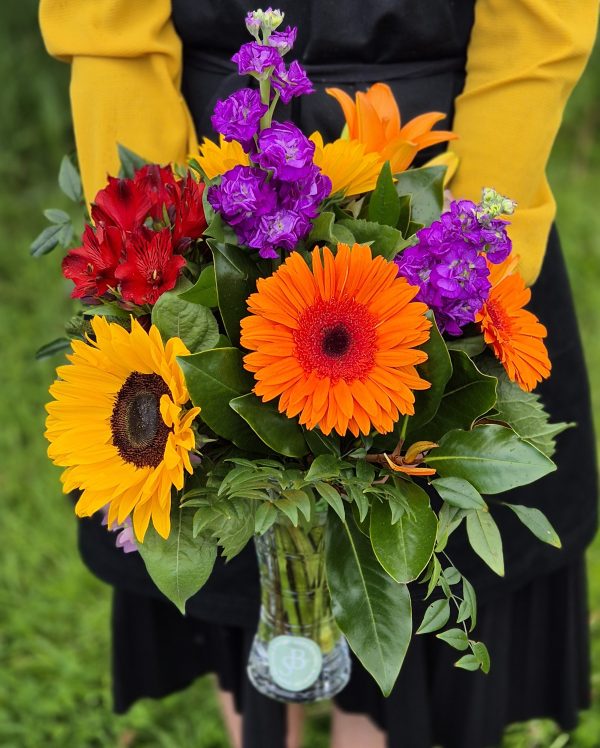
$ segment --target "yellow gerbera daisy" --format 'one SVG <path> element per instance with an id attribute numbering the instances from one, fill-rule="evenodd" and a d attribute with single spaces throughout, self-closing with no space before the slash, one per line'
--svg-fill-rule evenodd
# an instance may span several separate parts
<path id="1" fill-rule="evenodd" d="M 227 142 L 221 134 L 218 145 L 208 138 L 204 138 L 202 143 L 199 147 L 199 155 L 190 155 L 197 160 L 208 179 L 212 179 L 217 176 L 239 165 L 249 165 L 249 160 L 248 156 L 244 151 L 241 145 L 236 141 Z"/>
<path id="2" fill-rule="evenodd" d="M 135 319 L 129 332 L 119 325 L 109 323 L 100 315 L 91 320 L 95 340 L 72 342 L 73 353 L 67 357 L 71 363 L 57 368 L 58 379 L 49 389 L 54 400 L 47 405 L 46 437 L 50 442 L 48 453 L 54 464 L 65 467 L 61 479 L 65 494 L 79 488 L 82 492 L 75 509 L 78 516 L 89 516 L 108 504 L 108 524 L 120 523 L 133 512 L 133 525 L 138 541 L 143 541 L 150 519 L 159 534 L 166 539 L 170 531 L 171 490 L 183 488 L 185 470 L 193 472 L 188 453 L 194 448 L 195 440 L 191 425 L 200 408 L 183 409 L 189 398 L 183 375 L 175 357 L 190 354 L 180 338 L 172 338 L 164 346 L 157 328 L 152 326 L 148 334 Z"/>
<path id="3" fill-rule="evenodd" d="M 322 135 L 318 132 L 314 132 L 309 139 L 315 143 L 314 162 L 332 182 L 332 194 L 340 192 L 347 196 L 352 196 L 371 191 L 375 188 L 379 174 L 384 163 L 376 152 L 367 154 L 365 146 L 356 140 L 339 139 L 331 143 L 324 145 Z"/>

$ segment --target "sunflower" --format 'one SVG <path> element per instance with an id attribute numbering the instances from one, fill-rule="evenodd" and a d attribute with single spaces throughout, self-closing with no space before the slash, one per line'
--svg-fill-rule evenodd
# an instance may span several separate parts
<path id="1" fill-rule="evenodd" d="M 299 415 L 299 422 L 311 430 L 318 426 L 325 435 L 334 430 L 342 436 L 349 430 L 356 436 L 370 433 L 372 426 L 380 433 L 390 432 L 401 414 L 414 414 L 414 390 L 427 389 L 430 385 L 418 375 L 415 366 L 427 359 L 426 353 L 416 348 L 427 341 L 431 324 L 425 315 L 427 305 L 412 301 L 418 290 L 397 274 L 397 267 L 381 257 L 372 257 L 369 246 L 339 244 L 335 257 L 329 248 L 312 251 L 312 270 L 300 254 L 293 252 L 273 276 L 258 281 L 257 292 L 248 297 L 250 315 L 242 320 L 241 345 L 252 351 L 244 357 L 245 368 L 254 373 L 257 383 L 253 391 L 265 401 L 279 398 L 278 409 L 290 418 Z"/>
<path id="2" fill-rule="evenodd" d="M 198 162 L 207 178 L 212 179 L 238 165 L 249 165 L 249 160 L 248 156 L 244 151 L 240 143 L 236 141 L 227 142 L 222 135 L 219 135 L 219 146 L 208 138 L 204 138 L 202 143 L 199 147 L 199 155 L 190 155 L 190 158 L 195 158 Z"/>
<path id="3" fill-rule="evenodd" d="M 59 379 L 49 388 L 54 400 L 47 405 L 46 437 L 50 442 L 48 454 L 54 463 L 65 468 L 61 477 L 64 493 L 78 489 L 83 491 L 75 509 L 78 516 L 89 516 L 108 504 L 108 524 L 121 523 L 133 512 L 133 525 L 138 541 L 143 541 L 150 519 L 159 534 L 166 539 L 170 531 L 171 490 L 183 488 L 184 469 L 192 473 L 188 451 L 194 448 L 195 440 L 191 425 L 200 408 L 182 409 L 189 399 L 182 372 L 176 361 L 177 355 L 188 355 L 189 351 L 179 338 L 172 338 L 164 346 L 157 328 L 152 325 L 149 334 L 133 319 L 131 332 L 96 315 L 91 322 L 95 340 L 72 342 L 73 354 L 67 357 L 71 363 L 57 368 Z"/>
<path id="4" fill-rule="evenodd" d="M 344 90 L 329 87 L 325 91 L 339 103 L 344 113 L 349 140 L 357 140 L 363 144 L 367 153 L 379 153 L 382 162 L 389 161 L 393 173 L 398 173 L 407 169 L 412 162 L 417 152 L 429 146 L 457 138 L 451 131 L 431 130 L 435 124 L 445 118 L 445 114 L 437 112 L 426 113 L 416 117 L 401 127 L 400 113 L 393 94 L 389 86 L 383 83 L 376 83 L 365 92 L 357 92 L 354 101 Z"/>
<path id="5" fill-rule="evenodd" d="M 318 132 L 314 132 L 309 139 L 315 144 L 314 163 L 320 168 L 322 173 L 329 177 L 332 183 L 332 194 L 340 192 L 347 196 L 352 196 L 371 191 L 375 188 L 383 163 L 377 153 L 366 154 L 364 145 L 354 140 L 339 139 L 331 143 L 324 145 L 322 135 Z"/>
<path id="6" fill-rule="evenodd" d="M 490 271 L 489 280 L 492 285 L 488 299 L 476 317 L 476 321 L 481 327 L 486 343 L 492 346 L 494 353 L 505 369 L 510 379 L 518 384 L 525 391 L 532 391 L 538 383 L 550 375 L 551 365 L 546 347 L 543 341 L 547 334 L 546 328 L 541 324 L 535 315 L 523 308 L 530 301 L 531 291 L 525 285 L 523 278 L 515 269 L 517 258 L 509 258 L 499 265 L 489 264 Z"/>

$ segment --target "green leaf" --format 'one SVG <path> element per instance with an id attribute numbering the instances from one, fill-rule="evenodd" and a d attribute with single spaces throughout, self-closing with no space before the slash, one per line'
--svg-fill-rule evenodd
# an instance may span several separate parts
<path id="1" fill-rule="evenodd" d="M 503 505 L 509 507 L 517 516 L 526 527 L 538 538 L 544 542 L 558 548 L 562 547 L 560 539 L 558 535 L 549 521 L 543 513 L 537 508 L 503 502 Z"/>
<path id="2" fill-rule="evenodd" d="M 230 401 L 250 391 L 254 383 L 253 377 L 243 369 L 241 352 L 236 348 L 221 348 L 207 350 L 185 357 L 178 357 L 178 362 L 183 372 L 192 402 L 201 408 L 200 418 L 217 434 L 229 440 L 242 449 L 263 452 L 269 451 L 245 422 L 230 406 Z"/>
<path id="3" fill-rule="evenodd" d="M 327 454 L 333 454 L 339 458 L 340 454 L 340 439 L 338 435 L 334 433 L 326 436 L 317 428 L 311 429 L 307 429 L 303 426 L 304 437 L 309 447 L 311 453 L 316 456 Z"/>
<path id="4" fill-rule="evenodd" d="M 356 474 L 358 480 L 369 485 L 371 485 L 375 479 L 376 474 L 374 466 L 370 463 L 363 459 L 364 460 L 357 460 L 355 468 Z"/>
<path id="5" fill-rule="evenodd" d="M 317 481 L 315 484 L 315 488 L 319 494 L 335 512 L 343 522 L 345 519 L 345 510 L 344 503 L 340 494 L 333 486 L 322 481 Z"/>
<path id="6" fill-rule="evenodd" d="M 463 651 L 469 648 L 469 640 L 464 630 L 459 628 L 453 628 L 437 634 L 435 637 L 447 643 L 456 650 Z"/>
<path id="7" fill-rule="evenodd" d="M 43 211 L 43 213 L 47 220 L 54 224 L 61 225 L 66 224 L 72 222 L 69 214 L 64 211 L 56 209 L 47 209 Z"/>
<path id="8" fill-rule="evenodd" d="M 472 548 L 493 571 L 500 576 L 504 576 L 504 562 L 501 536 L 496 523 L 488 511 L 477 510 L 469 512 L 466 519 L 467 535 Z"/>
<path id="9" fill-rule="evenodd" d="M 303 457 L 308 451 L 302 429 L 295 419 L 290 419 L 284 414 L 279 412 L 277 406 L 273 401 L 265 403 L 258 397 L 251 393 L 230 400 L 230 407 L 242 418 L 265 444 L 273 451 L 289 457 Z"/>
<path id="10" fill-rule="evenodd" d="M 466 515 L 466 510 L 463 510 L 444 502 L 438 514 L 438 527 L 436 541 L 436 552 L 441 552 L 445 549 L 449 537 L 460 524 Z"/>
<path id="11" fill-rule="evenodd" d="M 443 575 L 445 579 L 450 586 L 457 584 L 462 580 L 462 576 L 458 570 L 453 566 L 449 566 L 443 569 Z"/>
<path id="12" fill-rule="evenodd" d="M 432 166 L 408 170 L 396 175 L 395 187 L 399 196 L 411 195 L 411 221 L 421 223 L 427 226 L 439 218 L 443 204 L 443 183 L 446 167 L 440 166 Z"/>
<path id="13" fill-rule="evenodd" d="M 304 491 L 296 489 L 286 489 L 282 495 L 283 500 L 287 501 L 296 506 L 297 508 L 307 521 L 310 521 L 311 511 L 311 501 L 309 495 Z M 281 500 L 276 503 L 280 504 Z"/>
<path id="14" fill-rule="evenodd" d="M 406 585 L 395 583 L 381 567 L 374 554 L 370 542 L 352 522 L 341 522 L 334 513 L 328 516 L 326 538 L 326 569 L 328 585 L 332 596 L 334 616 L 348 643 L 363 665 L 376 681 L 385 696 L 389 695 L 397 678 L 411 638 L 412 630 L 411 599 Z"/>
<path id="15" fill-rule="evenodd" d="M 479 363 L 481 370 L 498 378 L 498 382 L 495 420 L 507 423 L 517 434 L 531 443 L 548 457 L 552 457 L 556 449 L 555 436 L 576 424 L 570 423 L 551 423 L 538 394 L 524 391 L 515 383 L 510 381 L 503 367 L 493 357 L 483 357 Z"/>
<path id="16" fill-rule="evenodd" d="M 332 243 L 335 241 L 332 231 L 332 229 L 335 219 L 335 213 L 328 211 L 324 211 L 313 221 L 312 228 L 307 241 L 309 246 L 319 242 Z"/>
<path id="17" fill-rule="evenodd" d="M 218 303 L 214 265 L 209 265 L 202 270 L 195 285 L 179 294 L 180 298 L 186 301 L 212 308 L 217 307 Z"/>
<path id="18" fill-rule="evenodd" d="M 239 345 L 240 337 L 240 320 L 248 315 L 247 300 L 250 294 L 255 290 L 258 273 L 256 265 L 250 258 L 247 252 L 236 246 L 209 240 L 209 245 L 213 252 L 217 292 L 219 307 L 225 328 L 228 336 L 234 346 Z"/>
<path id="19" fill-rule="evenodd" d="M 427 590 L 425 597 L 425 599 L 429 598 L 433 591 L 436 587 L 438 583 L 442 569 L 441 565 L 436 555 L 434 554 L 431 560 L 429 565 L 431 568 L 431 575 L 429 578 Z"/>
<path id="20" fill-rule="evenodd" d="M 68 338 L 58 338 L 42 346 L 35 352 L 35 360 L 41 360 L 63 352 L 71 348 L 71 340 Z"/>
<path id="21" fill-rule="evenodd" d="M 307 482 L 325 479 L 329 479 L 339 477 L 342 465 L 339 459 L 332 455 L 325 454 L 317 457 L 313 461 L 305 478 Z"/>
<path id="22" fill-rule="evenodd" d="M 445 502 L 453 506 L 463 509 L 486 509 L 487 505 L 477 490 L 467 481 L 461 478 L 453 477 L 435 479 L 431 484 L 436 490 Z"/>
<path id="23" fill-rule="evenodd" d="M 478 659 L 472 654 L 462 656 L 458 661 L 454 663 L 455 667 L 456 667 L 470 671 L 475 671 L 480 669 L 480 663 Z"/>
<path id="24" fill-rule="evenodd" d="M 374 222 L 392 227 L 396 227 L 400 216 L 400 201 L 395 188 L 389 161 L 386 161 L 380 172 L 375 189 L 371 194 L 368 209 L 368 220 Z"/>
<path id="25" fill-rule="evenodd" d="M 432 555 L 436 539 L 437 519 L 429 504 L 429 499 L 425 491 L 414 484 L 405 482 L 401 489 L 412 513 L 404 513 L 393 525 L 389 504 L 376 500 L 371 504 L 370 535 L 375 554 L 384 569 L 398 582 L 407 583 L 416 579 L 426 567 Z"/>
<path id="26" fill-rule="evenodd" d="M 460 351 L 451 351 L 450 356 L 452 364 L 452 374 L 447 384 L 434 419 L 428 423 L 424 429 L 418 432 L 418 437 L 437 442 L 446 432 L 459 428 L 469 430 L 477 418 L 490 410 L 496 402 L 496 378 L 481 373 L 465 352 Z"/>
<path id="27" fill-rule="evenodd" d="M 406 244 L 401 234 L 397 229 L 362 219 L 344 219 L 335 224 L 341 226 L 351 231 L 354 238 L 357 243 L 362 244 L 371 243 L 372 256 L 382 256 L 388 260 L 392 260 L 395 256 Z"/>
<path id="28" fill-rule="evenodd" d="M 453 350 L 462 351 L 471 357 L 477 356 L 485 350 L 486 344 L 482 334 L 464 338 L 453 338 L 447 341 L 447 346 L 449 350 Z"/>
<path id="29" fill-rule="evenodd" d="M 471 622 L 470 630 L 472 631 L 476 625 L 477 619 L 477 603 L 475 590 L 469 581 L 464 576 L 462 582 L 463 599 L 460 605 L 459 612 L 457 618 L 457 623 L 460 623 L 470 618 Z"/>
<path id="30" fill-rule="evenodd" d="M 58 183 L 61 190 L 68 198 L 77 203 L 81 202 L 83 198 L 83 194 L 81 180 L 79 173 L 68 156 L 65 155 L 61 162 L 58 178 Z"/>
<path id="31" fill-rule="evenodd" d="M 399 200 L 400 211 L 398 221 L 396 226 L 401 232 L 404 237 L 408 237 L 408 228 L 410 224 L 411 206 L 411 198 L 409 195 L 405 195 L 398 198 Z"/>
<path id="32" fill-rule="evenodd" d="M 46 227 L 35 239 L 30 246 L 30 254 L 34 257 L 39 257 L 49 253 L 60 243 L 60 237 L 63 226 L 54 224 L 53 225 Z"/>
<path id="33" fill-rule="evenodd" d="M 555 470 L 556 467 L 552 461 L 529 443 L 521 439 L 510 429 L 497 425 L 476 426 L 472 431 L 454 430 L 445 435 L 440 442 L 440 446 L 427 455 L 426 462 L 437 470 L 439 477 L 458 477 L 467 480 L 482 494 L 496 494 L 533 482 Z"/>
<path id="34" fill-rule="evenodd" d="M 149 163 L 149 162 L 139 155 L 121 144 L 117 144 L 119 159 L 121 165 L 120 174 L 122 177 L 129 178 L 133 178 L 137 170 Z"/>
<path id="35" fill-rule="evenodd" d="M 212 348 L 216 345 L 219 338 L 219 333 L 217 320 L 209 308 L 186 300 L 172 292 L 165 292 L 158 299 L 152 310 L 152 322 L 158 329 L 165 344 L 171 337 L 179 337 L 187 347 L 189 351 L 193 353 Z"/>
<path id="36" fill-rule="evenodd" d="M 255 533 L 261 535 L 268 531 L 276 521 L 278 516 L 276 506 L 270 502 L 263 502 L 256 511 L 255 520 Z"/>
<path id="37" fill-rule="evenodd" d="M 347 482 L 346 489 L 349 497 L 356 509 L 359 523 L 363 523 L 367 515 L 369 508 L 369 500 L 364 492 L 362 487 L 351 482 Z M 369 535 L 368 525 L 366 529 L 366 534 Z"/>
<path id="38" fill-rule="evenodd" d="M 480 665 L 483 672 L 487 674 L 490 669 L 490 658 L 489 653 L 486 646 L 483 642 L 478 641 L 474 641 L 470 643 L 473 653 Z"/>
<path id="39" fill-rule="evenodd" d="M 439 630 L 445 626 L 449 619 L 450 615 L 450 605 L 449 600 L 444 598 L 433 602 L 427 607 L 421 624 L 415 633 L 419 634 L 428 633 Z"/>
<path id="40" fill-rule="evenodd" d="M 420 348 L 427 353 L 429 359 L 417 367 L 419 375 L 432 385 L 428 390 L 419 391 L 415 392 L 415 414 L 410 417 L 408 424 L 408 432 L 413 433 L 419 428 L 433 419 L 438 411 L 446 386 L 452 375 L 452 363 L 445 343 L 432 317 L 432 326 L 430 330 L 430 339 Z"/>
<path id="41" fill-rule="evenodd" d="M 202 538 L 194 538 L 192 530 L 193 513 L 175 507 L 171 515 L 172 526 L 169 537 L 165 541 L 150 524 L 143 543 L 138 543 L 138 549 L 150 576 L 161 591 L 184 615 L 186 601 L 204 585 L 212 571 L 216 556 L 216 543 Z"/>

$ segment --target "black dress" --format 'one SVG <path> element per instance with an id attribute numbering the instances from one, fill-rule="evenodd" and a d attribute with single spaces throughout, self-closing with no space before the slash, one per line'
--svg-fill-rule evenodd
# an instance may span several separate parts
<path id="1" fill-rule="evenodd" d="M 455 651 L 432 637 L 416 637 L 411 644 L 397 684 L 389 699 L 383 699 L 373 681 L 355 660 L 350 683 L 335 700 L 342 709 L 367 714 L 387 732 L 389 747 L 428 748 L 437 743 L 447 748 L 486 748 L 499 742 L 505 724 L 545 715 L 556 719 L 566 730 L 576 725 L 577 711 L 589 705 L 589 665 L 584 550 L 595 533 L 597 496 L 595 450 L 590 411 L 589 390 L 570 290 L 558 238 L 553 228 L 531 307 L 550 331 L 547 342 L 553 367 L 552 377 L 538 389 L 554 420 L 575 421 L 579 426 L 558 437 L 557 472 L 532 485 L 510 492 L 510 502 L 539 506 L 555 526 L 563 542 L 562 552 L 536 541 L 509 511 L 500 507 L 494 513 L 504 537 L 507 576 L 503 580 L 492 573 L 469 548 L 463 531 L 454 534 L 447 552 L 476 589 L 481 610 L 476 635 L 488 644 L 493 662 L 489 676 L 454 669 Z M 258 575 L 252 546 L 226 565 L 220 561 L 207 585 L 188 603 L 188 616 L 183 618 L 153 585 L 138 554 L 124 555 L 96 518 L 81 521 L 80 547 L 83 558 L 94 573 L 115 587 L 113 617 L 115 710 L 121 713 L 142 696 L 161 696 L 182 688 L 204 672 L 217 672 L 222 686 L 231 691 L 244 715 L 244 748 L 284 748 L 284 714 L 282 706 L 259 695 L 245 678 L 245 664 L 258 613 Z M 319 129 L 327 140 L 338 136 L 344 120 L 337 104 L 323 91 L 332 84 L 353 93 L 381 80 L 388 83 L 396 95 L 404 121 L 427 110 L 448 112 L 443 128 L 451 124 L 454 100 L 464 86 L 466 53 L 473 20 L 474 0 L 383 0 L 370 4 L 358 1 L 308 0 L 299 4 L 288 1 L 277 5 L 287 11 L 286 22 L 300 27 L 293 55 L 304 64 L 318 92 L 296 100 L 278 118 L 291 118 L 307 132 Z M 210 117 L 215 102 L 244 85 L 229 58 L 247 38 L 242 19 L 254 4 L 245 0 L 173 0 L 173 19 L 184 44 L 183 90 L 200 136 L 211 135 Z M 421 160 L 435 156 L 435 149 L 427 150 Z M 423 606 L 415 599 L 416 619 Z"/>

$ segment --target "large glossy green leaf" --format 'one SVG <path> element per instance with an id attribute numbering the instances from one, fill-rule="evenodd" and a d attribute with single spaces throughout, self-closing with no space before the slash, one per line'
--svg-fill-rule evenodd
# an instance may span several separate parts
<path id="1" fill-rule="evenodd" d="M 178 357 L 178 362 L 183 372 L 192 402 L 201 408 L 200 418 L 217 434 L 231 441 L 238 447 L 251 451 L 269 452 L 248 425 L 230 406 L 230 401 L 249 392 L 255 383 L 251 374 L 245 371 L 242 364 L 242 353 L 236 348 L 216 348 L 185 357 Z"/>
<path id="2" fill-rule="evenodd" d="M 334 615 L 350 646 L 363 665 L 376 681 L 386 697 L 391 692 L 403 662 L 412 634 L 411 600 L 407 586 L 396 582 L 385 572 L 375 557 L 369 539 L 362 534 L 353 521 L 343 522 L 333 512 L 328 515 L 326 542 L 326 565 L 327 579 L 332 598 Z"/>
<path id="3" fill-rule="evenodd" d="M 494 420 L 505 422 L 520 436 L 530 442 L 551 459 L 556 449 L 555 437 L 566 429 L 576 424 L 563 422 L 549 423 L 549 415 L 545 410 L 538 394 L 524 391 L 515 383 L 510 381 L 502 365 L 491 357 L 481 357 L 478 363 L 481 370 L 493 376 L 497 377 L 498 383 Z"/>
<path id="4" fill-rule="evenodd" d="M 213 253 L 217 292 L 219 307 L 228 337 L 234 345 L 238 345 L 240 338 L 240 320 L 248 314 L 247 301 L 250 294 L 255 290 L 258 273 L 257 267 L 246 251 L 236 246 L 208 240 Z"/>
<path id="5" fill-rule="evenodd" d="M 230 406 L 250 427 L 265 444 L 273 451 L 286 456 L 300 458 L 308 452 L 308 448 L 304 438 L 302 429 L 296 419 L 290 419 L 284 414 L 279 412 L 275 402 L 264 403 L 253 392 L 230 400 Z"/>
<path id="6" fill-rule="evenodd" d="M 415 484 L 403 482 L 398 484 L 413 514 L 405 513 L 393 524 L 389 504 L 376 500 L 372 502 L 370 524 L 370 536 L 375 554 L 382 566 L 397 582 L 407 583 L 416 579 L 426 566 L 432 555 L 436 539 L 437 517 L 430 507 L 428 494 Z"/>
<path id="7" fill-rule="evenodd" d="M 376 184 L 375 190 L 371 193 L 368 208 L 368 220 L 374 222 L 396 228 L 400 215 L 400 200 L 396 192 L 389 162 L 386 162 L 382 168 Z"/>
<path id="8" fill-rule="evenodd" d="M 360 244 L 371 243 L 372 256 L 382 256 L 388 260 L 392 260 L 398 252 L 406 246 L 406 241 L 404 240 L 400 231 L 389 226 L 362 219 L 345 219 L 340 221 L 336 225 L 342 226 L 350 231 L 354 237 L 356 242 Z"/>
<path id="9" fill-rule="evenodd" d="M 202 270 L 196 283 L 190 288 L 179 294 L 181 299 L 211 308 L 216 307 L 218 303 L 214 265 L 209 265 Z"/>
<path id="10" fill-rule="evenodd" d="M 511 429 L 498 425 L 477 426 L 473 431 L 453 430 L 443 437 L 438 448 L 430 452 L 426 459 L 427 464 L 436 469 L 439 477 L 458 477 L 467 480 L 482 494 L 496 494 L 533 482 L 555 470 L 556 467 L 552 461 L 529 443 L 518 437 Z"/>
<path id="11" fill-rule="evenodd" d="M 418 438 L 437 441 L 446 433 L 454 429 L 470 429 L 476 419 L 490 410 L 496 402 L 496 379 L 481 372 L 465 352 L 451 350 L 450 355 L 452 366 L 452 373 L 441 398 L 437 412 L 432 420 L 421 430 L 417 434 Z"/>
<path id="12" fill-rule="evenodd" d="M 420 348 L 427 353 L 429 359 L 417 367 L 420 376 L 432 385 L 428 390 L 419 391 L 415 392 L 415 414 L 410 417 L 408 424 L 408 433 L 413 433 L 418 429 L 432 420 L 438 411 L 446 386 L 452 375 L 452 364 L 447 348 L 434 320 L 432 318 L 432 326 L 430 330 L 430 339 Z"/>
<path id="13" fill-rule="evenodd" d="M 500 576 L 504 576 L 504 562 L 501 536 L 497 525 L 489 512 L 482 510 L 475 510 L 467 514 L 466 522 L 468 539 L 473 549 L 492 570 Z"/>
<path id="14" fill-rule="evenodd" d="M 396 190 L 399 196 L 411 195 L 411 221 L 428 225 L 439 218 L 443 204 L 443 180 L 446 168 L 442 166 L 431 166 L 418 169 L 411 169 L 396 175 Z"/>
<path id="15" fill-rule="evenodd" d="M 179 337 L 184 343 L 190 352 L 195 353 L 215 346 L 219 338 L 219 332 L 217 320 L 209 308 L 200 304 L 191 302 L 172 292 L 166 292 L 161 295 L 152 309 L 152 322 L 158 329 L 164 342 L 173 337 Z"/>
<path id="16" fill-rule="evenodd" d="M 150 576 L 163 594 L 177 606 L 181 613 L 185 613 L 185 602 L 202 587 L 209 577 L 214 565 L 217 550 L 215 541 L 205 539 L 201 537 L 194 538 L 192 530 L 193 512 L 174 508 L 171 514 L 171 533 L 165 541 L 150 524 L 143 543 L 138 543 L 138 549 Z"/>

